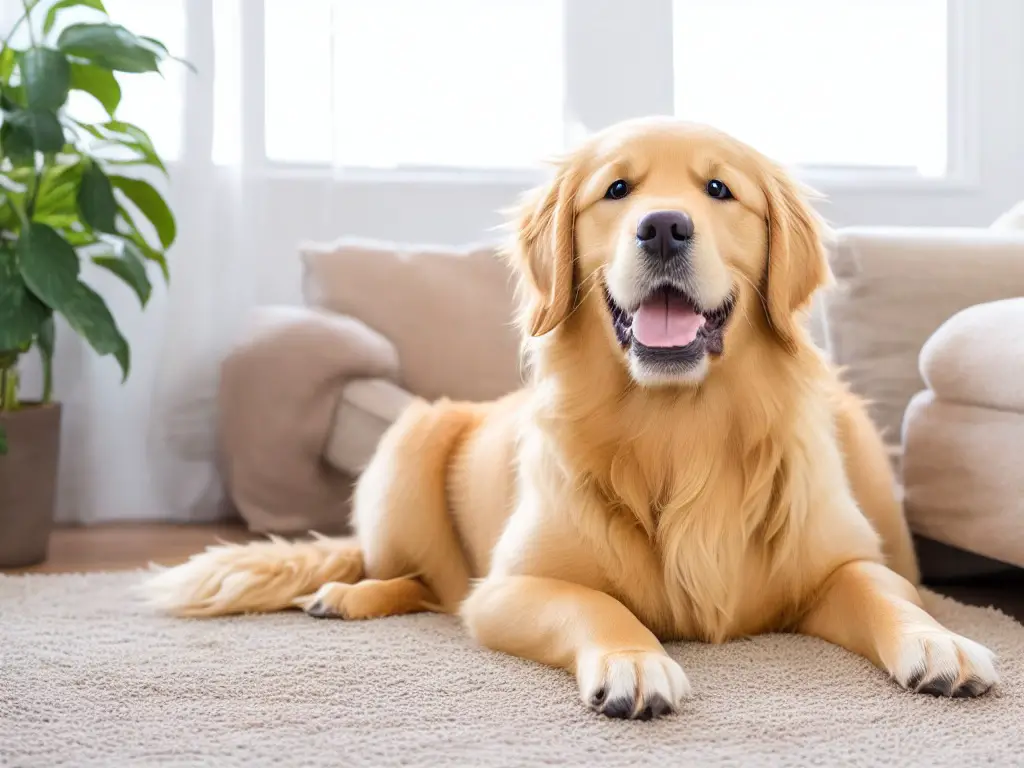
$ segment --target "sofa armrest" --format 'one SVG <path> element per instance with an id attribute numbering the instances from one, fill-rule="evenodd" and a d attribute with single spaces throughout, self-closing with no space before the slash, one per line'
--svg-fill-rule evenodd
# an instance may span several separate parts
<path id="1" fill-rule="evenodd" d="M 398 417 L 416 398 L 401 387 L 386 379 L 360 379 L 348 383 L 342 391 L 335 412 L 324 457 L 335 467 L 353 476 L 361 472 L 369 461 L 384 433 Z"/>
<path id="2" fill-rule="evenodd" d="M 263 307 L 250 314 L 242 339 L 222 363 L 218 397 L 218 429 L 223 477 L 233 503 L 254 531 L 290 533 L 311 530 L 334 532 L 347 528 L 346 508 L 352 479 L 324 461 L 338 402 L 346 382 L 367 378 L 397 378 L 398 355 L 389 341 L 354 318 L 300 307 Z"/>
<path id="3" fill-rule="evenodd" d="M 918 368 L 918 354 L 926 341 L 942 323 L 960 310 L 976 304 L 1024 295 L 1024 233 L 985 229 L 862 227 L 839 229 L 831 246 L 831 264 L 837 282 L 821 299 L 827 346 L 833 362 L 846 368 L 846 377 L 855 391 L 872 402 L 872 414 L 890 443 L 898 443 L 903 414 L 912 396 L 924 387 Z"/>

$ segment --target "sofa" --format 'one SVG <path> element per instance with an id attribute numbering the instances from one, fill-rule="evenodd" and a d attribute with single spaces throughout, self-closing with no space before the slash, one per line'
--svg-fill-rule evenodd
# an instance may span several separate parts
<path id="1" fill-rule="evenodd" d="M 506 266 L 488 244 L 456 249 L 403 247 L 385 243 L 343 240 L 302 246 L 304 306 L 258 308 L 250 318 L 242 340 L 223 361 L 218 399 L 218 433 L 223 477 L 234 507 L 255 532 L 285 534 L 346 532 L 352 485 L 382 434 L 414 397 L 488 400 L 522 386 L 518 335 L 512 326 L 513 282 Z M 919 536 L 923 575 L 934 579 L 1024 567 L 1024 336 L 1024 233 L 1005 227 L 986 229 L 851 228 L 838 230 L 829 245 L 835 284 L 817 296 L 810 318 L 815 339 L 844 371 L 854 390 L 870 401 L 874 419 L 883 430 L 900 477 L 910 525 Z"/>

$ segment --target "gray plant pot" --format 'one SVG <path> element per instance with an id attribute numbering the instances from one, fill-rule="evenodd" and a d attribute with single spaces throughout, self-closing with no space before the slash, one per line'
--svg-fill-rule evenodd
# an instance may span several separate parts
<path id="1" fill-rule="evenodd" d="M 28 566 L 45 560 L 54 520 L 59 459 L 61 408 L 59 404 L 42 405 L 25 403 L 18 411 L 0 413 L 0 421 L 7 433 L 8 453 L 0 457 L 0 567 L 8 568 Z"/>

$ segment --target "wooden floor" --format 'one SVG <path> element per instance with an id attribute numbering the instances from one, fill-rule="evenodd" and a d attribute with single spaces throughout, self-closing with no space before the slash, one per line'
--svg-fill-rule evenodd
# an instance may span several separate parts
<path id="1" fill-rule="evenodd" d="M 103 525 L 92 527 L 62 528 L 55 530 L 51 537 L 48 561 L 35 566 L 19 569 L 0 569 L 1 573 L 52 573 L 127 570 L 142 568 L 153 562 L 163 565 L 173 565 L 184 561 L 192 554 L 220 541 L 241 542 L 255 538 L 243 526 L 227 524 L 213 525 L 174 525 L 139 523 Z"/>
<path id="2" fill-rule="evenodd" d="M 141 523 L 58 529 L 52 534 L 48 561 L 36 566 L 10 570 L 0 569 L 0 573 L 52 573 L 127 570 L 141 568 L 153 562 L 163 565 L 173 565 L 184 561 L 191 555 L 221 541 L 242 542 L 256 538 L 240 525 L 170 525 Z M 1024 580 L 987 579 L 968 583 L 940 585 L 933 588 L 965 603 L 987 606 L 991 604 L 1024 623 Z"/>

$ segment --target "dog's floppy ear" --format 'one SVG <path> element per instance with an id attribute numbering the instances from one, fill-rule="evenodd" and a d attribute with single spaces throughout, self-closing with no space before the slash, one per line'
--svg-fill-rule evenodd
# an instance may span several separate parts
<path id="1" fill-rule="evenodd" d="M 768 238 L 767 268 L 765 276 L 766 284 L 763 293 L 766 313 L 771 327 L 784 347 L 791 352 L 796 352 L 802 310 L 806 308 L 815 291 L 830 281 L 831 275 L 823 243 L 823 226 L 817 214 L 808 202 L 812 190 L 804 189 L 780 168 L 773 165 L 764 185 L 767 202 L 766 222 Z"/>
<path id="2" fill-rule="evenodd" d="M 524 325 L 532 336 L 542 336 L 555 328 L 569 315 L 573 308 L 575 260 L 574 232 L 575 222 L 574 200 L 578 185 L 577 172 L 566 163 L 562 165 L 551 182 L 526 194 L 515 218 L 515 240 L 510 253 L 513 264 L 519 272 L 527 290 Z"/>

